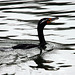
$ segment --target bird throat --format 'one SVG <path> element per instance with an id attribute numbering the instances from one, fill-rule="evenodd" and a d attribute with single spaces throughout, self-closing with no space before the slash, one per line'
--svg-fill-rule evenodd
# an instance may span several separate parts
<path id="1" fill-rule="evenodd" d="M 45 25 L 41 27 L 41 25 L 38 25 L 37 29 L 38 33 L 38 36 L 40 43 L 41 46 L 45 46 L 46 42 L 44 37 L 43 30 L 45 26 Z"/>

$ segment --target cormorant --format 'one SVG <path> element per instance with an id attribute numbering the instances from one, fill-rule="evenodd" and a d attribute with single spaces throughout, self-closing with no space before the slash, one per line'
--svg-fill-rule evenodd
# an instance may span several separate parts
<path id="1" fill-rule="evenodd" d="M 15 46 L 11 47 L 14 49 L 28 49 L 32 48 L 37 47 L 40 49 L 40 55 L 42 53 L 42 49 L 45 49 L 47 47 L 45 45 L 47 44 L 44 37 L 43 32 L 44 27 L 48 24 L 57 19 L 59 18 L 57 17 L 55 18 L 44 18 L 39 21 L 37 27 L 38 36 L 40 44 L 39 42 L 38 46 L 37 44 L 19 44 Z"/>

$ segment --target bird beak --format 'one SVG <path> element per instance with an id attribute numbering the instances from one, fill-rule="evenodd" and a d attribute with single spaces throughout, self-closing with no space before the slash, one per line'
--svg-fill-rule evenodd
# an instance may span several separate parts
<path id="1" fill-rule="evenodd" d="M 55 20 L 60 19 L 57 17 L 53 18 L 49 18 L 49 20 L 47 21 L 47 25 L 48 24 Z"/>
<path id="2" fill-rule="evenodd" d="M 56 18 L 52 18 L 51 21 L 53 21 L 59 19 L 57 16 Z"/>
<path id="3" fill-rule="evenodd" d="M 58 19 L 60 18 L 57 17 L 53 18 L 49 18 L 50 21 L 53 21 Z"/>

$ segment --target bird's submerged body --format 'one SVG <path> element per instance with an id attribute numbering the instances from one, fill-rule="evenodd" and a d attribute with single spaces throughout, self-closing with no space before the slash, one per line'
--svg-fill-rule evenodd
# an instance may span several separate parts
<path id="1" fill-rule="evenodd" d="M 52 50 L 53 46 L 53 44 L 51 43 L 46 43 L 46 45 L 42 47 L 41 46 L 40 44 L 19 44 L 15 46 L 11 47 L 14 49 L 30 49 L 38 47 L 36 48 L 40 49 L 47 50 Z"/>
<path id="2" fill-rule="evenodd" d="M 36 44 L 18 44 L 18 45 L 11 47 L 14 49 L 28 49 L 40 46 Z"/>

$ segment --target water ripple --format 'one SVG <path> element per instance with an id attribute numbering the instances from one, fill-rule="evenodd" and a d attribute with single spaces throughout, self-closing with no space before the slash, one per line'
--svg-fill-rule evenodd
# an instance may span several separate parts
<path id="1" fill-rule="evenodd" d="M 75 13 L 75 8 L 74 7 L 75 7 L 75 2 L 69 0 L 69 1 L 60 1 L 58 2 L 58 1 L 47 0 L 45 1 L 45 0 L 8 0 L 6 1 L 6 0 L 4 0 L 2 1 L 2 0 L 0 1 L 0 10 L 2 11 L 0 13 L 1 13 L 0 19 L 2 20 L 0 21 L 0 27 L 1 29 L 0 29 L 0 34 L 2 34 L 3 31 L 5 33 L 5 32 L 9 32 L 8 33 L 3 35 L 4 37 L 6 37 L 6 38 L 8 37 L 12 39 L 12 38 L 15 38 L 16 39 L 16 38 L 19 38 L 22 37 L 22 36 L 25 37 L 26 35 L 29 35 L 31 37 L 31 36 L 37 36 L 37 34 L 34 35 L 32 35 L 32 33 L 30 33 L 32 29 L 35 32 L 35 29 L 37 29 L 37 24 L 40 18 L 41 19 L 42 17 L 59 17 L 59 20 L 48 25 L 48 27 L 45 28 L 45 30 L 48 30 L 49 31 L 49 33 L 51 33 L 51 34 L 45 34 L 45 36 L 48 36 L 48 39 L 50 36 L 52 34 L 53 37 L 58 36 L 57 39 L 56 38 L 53 38 L 54 40 L 53 41 L 55 41 L 56 42 L 58 40 L 58 42 L 60 42 L 63 43 L 64 40 L 64 43 L 68 43 L 69 42 L 70 43 L 68 40 L 69 39 L 71 40 L 71 39 L 75 41 L 75 39 L 72 39 L 73 38 L 75 37 L 72 35 L 71 34 L 74 33 L 75 26 L 74 26 L 75 23 L 74 20 L 75 20 L 75 14 L 74 14 Z M 11 35 L 9 33 L 11 33 L 11 29 L 12 29 L 12 31 L 15 33 L 15 35 Z M 7 25 L 7 26 L 10 26 L 11 25 L 12 26 L 10 30 L 8 27 L 2 27 Z M 61 38 L 61 36 L 63 36 L 63 41 L 59 40 Z M 28 34 L 26 34 L 27 29 L 29 31 Z M 70 31 L 72 32 L 70 34 L 68 33 Z M 66 36 L 63 36 L 64 32 Z M 52 31 L 55 31 L 52 33 Z M 68 41 L 68 42 L 65 42 L 65 41 Z M 18 26 L 20 26 L 19 28 Z M 4 28 L 6 28 L 5 30 Z M 60 32 L 59 34 L 58 32 Z M 33 38 L 30 38 L 33 39 Z M 65 32 L 65 31 L 67 31 Z M 16 35 L 18 35 L 16 36 Z M 11 38 L 11 37 L 13 37 Z M 26 39 L 28 39 L 26 38 Z M 37 39 L 35 38 L 35 39 Z M 52 38 L 51 39 L 52 40 Z M 26 30 L 26 31 L 25 31 Z M 49 30 L 50 30 L 50 31 Z M 23 32 L 24 31 L 24 32 Z M 1 36 L 2 37 L 2 36 Z M 66 37 L 67 36 L 67 37 Z M 69 36 L 69 37 L 68 36 Z M 22 38 L 21 38 L 22 39 Z M 49 41 L 49 40 L 48 41 Z M 72 43 L 72 42 L 71 43 Z"/>
<path id="2" fill-rule="evenodd" d="M 50 5 L 58 5 L 60 6 L 65 5 L 75 5 L 75 3 L 67 2 L 40 2 L 41 4 Z"/>

